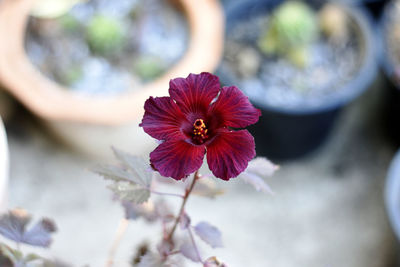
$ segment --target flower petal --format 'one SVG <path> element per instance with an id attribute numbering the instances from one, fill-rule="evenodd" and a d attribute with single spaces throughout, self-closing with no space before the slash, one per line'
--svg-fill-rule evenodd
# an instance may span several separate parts
<path id="1" fill-rule="evenodd" d="M 250 160 L 255 157 L 255 144 L 254 139 L 250 133 L 246 130 L 239 130 L 241 131 L 220 132 L 215 138 L 207 147 L 207 161 L 210 169 L 215 176 L 224 180 L 229 180 L 230 178 L 238 176 L 241 172 L 245 170 Z"/>
<path id="2" fill-rule="evenodd" d="M 261 115 L 261 111 L 253 106 L 250 102 L 247 96 L 244 95 L 241 90 L 234 86 L 222 88 L 219 96 L 216 102 L 211 105 L 208 115 L 218 120 L 215 123 L 219 126 L 226 126 L 238 128 L 244 128 L 252 124 L 256 123 Z"/>
<path id="3" fill-rule="evenodd" d="M 220 89 L 220 85 L 218 77 L 209 73 L 204 72 L 200 74 L 191 74 L 186 78 L 177 78 L 170 81 L 170 87 L 169 92 L 170 96 L 174 99 L 180 108 L 185 114 L 192 113 L 206 113 L 207 110 L 212 100 L 217 96 Z"/>
<path id="4" fill-rule="evenodd" d="M 170 137 L 182 134 L 181 133 L 181 128 L 183 124 L 185 124 L 186 120 L 184 116 L 175 102 L 169 97 L 155 97 L 157 98 L 150 97 L 144 104 L 145 113 L 141 123 L 139 126 L 143 128 L 145 132 L 154 138 L 161 140 L 164 140 Z"/>
<path id="5" fill-rule="evenodd" d="M 158 170 L 161 175 L 167 177 L 171 177 L 177 180 L 181 179 L 192 173 L 200 168 L 203 162 L 203 158 L 205 153 L 205 147 L 193 145 L 189 143 L 184 140 L 168 140 L 157 147 L 154 151 L 150 153 L 150 162 L 152 163 L 156 170 Z"/>

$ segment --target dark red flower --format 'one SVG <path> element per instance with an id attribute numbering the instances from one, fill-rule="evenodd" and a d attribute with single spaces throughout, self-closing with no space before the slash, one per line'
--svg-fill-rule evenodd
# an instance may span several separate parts
<path id="1" fill-rule="evenodd" d="M 239 175 L 246 168 L 248 163 L 255 155 L 255 145 L 253 136 L 246 130 L 235 131 L 231 128 L 243 128 L 257 122 L 261 114 L 259 110 L 253 107 L 246 96 L 235 86 L 221 88 L 218 77 L 209 73 L 202 73 L 198 75 L 190 74 L 186 79 L 180 78 L 170 80 L 169 97 L 150 97 L 144 104 L 145 113 L 141 125 L 145 132 L 157 139 L 163 141 L 150 155 L 150 162 L 161 175 L 179 180 L 199 169 L 202 165 L 204 156 L 207 150 L 207 161 L 210 169 L 216 177 L 226 180 Z"/>

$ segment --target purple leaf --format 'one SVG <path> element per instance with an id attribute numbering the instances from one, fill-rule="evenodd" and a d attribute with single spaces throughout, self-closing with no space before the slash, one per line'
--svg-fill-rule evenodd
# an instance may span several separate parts
<path id="1" fill-rule="evenodd" d="M 191 220 L 189 216 L 188 216 L 186 212 L 184 212 L 180 218 L 179 222 L 180 226 L 180 227 L 182 230 L 186 229 L 190 226 Z"/>
<path id="2" fill-rule="evenodd" d="M 180 251 L 182 255 L 191 260 L 195 262 L 201 262 L 201 260 L 196 250 L 196 249 L 191 242 L 187 241 L 185 241 L 180 247 Z"/>
<path id="3" fill-rule="evenodd" d="M 52 241 L 51 234 L 57 230 L 56 226 L 52 220 L 45 218 L 43 219 L 42 219 L 33 226 L 29 231 L 25 232 L 23 242 L 30 245 L 44 247 L 48 247 L 51 243 Z"/>
<path id="4" fill-rule="evenodd" d="M 26 226 L 31 221 L 31 217 L 25 210 L 21 209 L 16 209 L 8 211 L 9 212 L 0 216 L 0 234 L 9 239 L 21 243 L 22 241 Z"/>
<path id="5" fill-rule="evenodd" d="M 276 165 L 275 165 L 265 158 L 259 157 L 249 162 L 247 169 L 238 176 L 245 182 L 251 185 L 258 191 L 266 193 L 273 193 L 269 186 L 264 182 L 263 178 L 270 176 L 277 170 L 280 168 Z"/>
<path id="6" fill-rule="evenodd" d="M 212 247 L 214 248 L 223 246 L 222 241 L 222 236 L 220 231 L 215 227 L 206 222 L 199 222 L 194 228 L 194 229 L 196 233 L 201 239 Z"/>
<path id="7" fill-rule="evenodd" d="M 27 230 L 26 228 L 32 217 L 24 210 L 20 209 L 14 209 L 5 214 L 0 217 L 0 233 L 5 237 L 14 241 L 18 243 L 23 243 L 35 246 L 44 247 L 48 247 L 51 243 L 51 233 L 56 232 L 56 227 L 53 221 L 45 218 L 36 223 L 31 229 Z"/>
<path id="8" fill-rule="evenodd" d="M 279 168 L 280 167 L 276 165 L 267 159 L 263 157 L 257 157 L 249 162 L 249 164 L 246 170 L 247 171 L 251 173 L 257 174 L 263 177 L 267 177 L 270 176 L 276 172 Z"/>
<path id="9" fill-rule="evenodd" d="M 251 173 L 243 172 L 239 177 L 245 182 L 253 186 L 256 190 L 264 193 L 268 193 L 273 194 L 273 192 L 271 189 L 261 177 L 255 174 Z"/>

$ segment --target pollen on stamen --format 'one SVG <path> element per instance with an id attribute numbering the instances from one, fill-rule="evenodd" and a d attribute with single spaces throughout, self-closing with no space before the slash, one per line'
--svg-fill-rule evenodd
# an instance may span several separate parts
<path id="1" fill-rule="evenodd" d="M 193 141 L 198 144 L 203 144 L 208 137 L 209 137 L 207 134 L 208 130 L 203 120 L 202 119 L 198 119 L 194 122 L 193 127 L 194 127 L 193 132 Z"/>

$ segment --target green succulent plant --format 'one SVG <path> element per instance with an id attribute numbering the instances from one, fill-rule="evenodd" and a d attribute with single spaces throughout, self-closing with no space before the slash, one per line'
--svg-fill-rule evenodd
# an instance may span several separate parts
<path id="1" fill-rule="evenodd" d="M 58 19 L 62 28 L 69 32 L 73 32 L 80 28 L 80 22 L 75 17 L 68 13 L 62 16 Z"/>
<path id="2" fill-rule="evenodd" d="M 164 70 L 163 64 L 159 58 L 148 56 L 143 56 L 138 58 L 136 62 L 134 64 L 134 70 L 136 74 L 144 80 L 147 81 L 151 80 L 155 78 L 161 74 Z"/>
<path id="3" fill-rule="evenodd" d="M 103 55 L 112 53 L 113 51 L 121 49 L 123 45 L 125 40 L 125 36 L 122 24 L 117 20 L 111 17 L 103 15 L 94 15 L 90 21 L 87 27 L 87 40 L 92 51 L 99 54 L 103 54 Z"/>
<path id="4" fill-rule="evenodd" d="M 261 36 L 258 43 L 260 50 L 267 55 L 275 54 L 286 57 L 290 61 L 297 66 L 303 67 L 307 64 L 309 45 L 315 40 L 318 35 L 318 21 L 315 12 L 304 3 L 300 1 L 287 1 L 274 11 L 269 22 L 269 26 Z"/>

